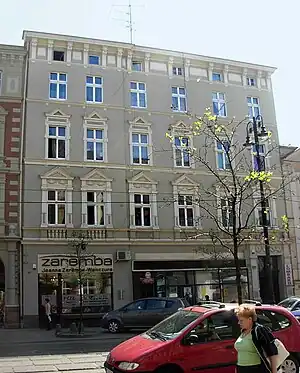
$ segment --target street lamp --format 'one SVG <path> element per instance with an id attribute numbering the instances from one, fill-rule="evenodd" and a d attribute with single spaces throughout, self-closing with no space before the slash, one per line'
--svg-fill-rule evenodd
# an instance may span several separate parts
<path id="1" fill-rule="evenodd" d="M 268 221 L 266 211 L 268 207 L 264 189 L 264 182 L 261 180 L 259 180 L 260 198 L 260 203 L 262 212 L 261 215 L 263 228 L 263 232 L 265 252 L 265 262 L 264 271 L 266 279 L 266 289 L 264 297 L 263 302 L 273 304 L 274 302 L 273 280 L 272 271 L 270 249 L 269 235 L 268 226 Z M 268 134 L 264 125 L 262 116 L 258 115 L 257 117 L 253 117 L 253 119 L 247 123 L 246 132 L 246 141 L 244 146 L 251 147 L 254 151 L 256 159 L 255 166 L 257 167 L 256 171 L 260 172 L 265 171 L 265 159 L 261 157 L 260 150 L 260 139 L 265 139 L 268 135 Z M 254 141 L 251 141 L 252 133 Z"/>

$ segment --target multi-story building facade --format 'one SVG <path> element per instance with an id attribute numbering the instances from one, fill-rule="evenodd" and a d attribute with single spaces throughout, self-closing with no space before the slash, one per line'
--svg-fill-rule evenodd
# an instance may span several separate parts
<path id="1" fill-rule="evenodd" d="M 284 173 L 292 175 L 292 179 L 285 189 L 286 212 L 289 222 L 290 249 L 292 260 L 292 280 L 294 283 L 294 292 L 296 296 L 300 296 L 300 224 L 300 152 L 299 148 L 292 146 L 280 146 L 280 152 L 282 168 Z"/>
<path id="2" fill-rule="evenodd" d="M 28 56 L 28 85 L 27 90 L 24 146 L 23 295 L 23 315 L 26 326 L 37 323 L 45 297 L 49 297 L 54 306 L 61 295 L 64 316 L 78 309 L 78 278 L 71 269 L 77 262 L 65 255 L 72 252 L 71 242 L 72 232 L 85 232 L 88 237 L 88 252 L 94 255 L 89 265 L 95 272 L 89 274 L 82 285 L 87 313 L 97 314 L 143 296 L 183 296 L 191 291 L 194 300 L 209 293 L 213 298 L 216 288 L 215 264 L 205 252 L 197 249 L 201 245 L 211 245 L 204 235 L 192 240 L 187 240 L 186 232 L 209 231 L 210 223 L 203 218 L 199 227 L 201 207 L 189 203 L 199 182 L 206 183 L 207 187 L 214 183 L 212 176 L 194 166 L 181 152 L 178 156 L 178 144 L 172 145 L 165 135 L 169 128 L 176 135 L 181 136 L 190 126 L 191 120 L 186 111 L 201 115 L 206 107 L 216 107 L 224 121 L 231 117 L 242 118 L 262 113 L 268 129 L 272 131 L 274 141 L 278 143 L 271 79 L 274 68 L 246 63 L 100 40 L 25 31 L 24 38 Z M 259 299 L 263 276 L 264 248 L 255 241 L 249 241 L 240 255 L 247 296 Z M 287 261 L 281 241 L 272 244 L 271 250 L 277 282 L 276 289 L 280 297 L 292 292 L 292 285 L 284 287 L 284 265 Z M 229 270 L 231 257 L 217 262 L 227 277 L 226 301 L 235 297 L 234 272 Z M 279 230 L 278 218 L 284 213 L 282 200 L 273 200 L 271 206 L 270 225 Z M 271 165 L 280 163 L 275 154 L 270 161 Z M 194 138 L 194 147 L 200 147 L 199 139 Z M 274 180 L 279 182 L 281 173 L 275 173 Z M 212 148 L 212 160 L 216 159 Z M 243 131 L 241 141 L 246 139 Z"/>
<path id="3" fill-rule="evenodd" d="M 26 50 L 20 46 L 0 45 L 0 304 L 3 308 L 5 313 L 5 322 L 7 326 L 13 327 L 19 325 L 19 262 L 21 242 L 20 223 L 20 167 L 22 136 L 22 108 L 23 86 L 23 75 Z"/>

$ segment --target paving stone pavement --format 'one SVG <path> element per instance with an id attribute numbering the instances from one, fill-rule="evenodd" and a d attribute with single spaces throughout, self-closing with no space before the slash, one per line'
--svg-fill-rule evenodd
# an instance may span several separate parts
<path id="1" fill-rule="evenodd" d="M 77 354 L 55 355 L 31 356 L 6 358 L 0 358 L 0 373 L 41 373 L 39 372 L 48 373 L 52 372 L 67 373 L 77 373 L 81 372 L 86 373 L 104 373 L 104 369 L 103 366 L 108 352 L 98 352 L 100 353 Z"/>

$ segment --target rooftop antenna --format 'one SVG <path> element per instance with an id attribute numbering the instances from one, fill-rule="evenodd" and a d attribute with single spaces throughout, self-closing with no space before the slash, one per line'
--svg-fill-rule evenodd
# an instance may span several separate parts
<path id="1" fill-rule="evenodd" d="M 127 19 L 118 19 L 114 18 L 114 19 L 119 21 L 126 22 L 127 24 L 126 28 L 130 29 L 129 30 L 130 43 L 133 44 L 133 32 L 135 31 L 133 27 L 134 25 L 132 11 L 132 7 L 138 7 L 138 6 L 142 7 L 144 5 L 133 5 L 131 4 L 131 0 L 128 0 L 128 5 L 124 5 L 120 4 L 117 5 L 115 4 L 111 6 L 116 7 L 125 7 L 129 10 L 126 13 Z"/>

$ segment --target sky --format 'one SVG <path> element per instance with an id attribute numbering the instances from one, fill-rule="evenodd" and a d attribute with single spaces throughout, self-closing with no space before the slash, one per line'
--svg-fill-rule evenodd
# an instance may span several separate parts
<path id="1" fill-rule="evenodd" d="M 273 0 L 207 0 L 131 0 L 134 26 L 133 41 L 136 44 L 185 52 L 232 59 L 278 67 L 272 78 L 280 141 L 282 145 L 300 146 L 300 120 L 290 109 L 290 103 L 298 105 L 300 75 L 297 71 L 299 64 L 299 42 L 300 28 L 299 24 L 300 0 L 277 1 Z M 44 0 L 1 0 L 0 43 L 22 45 L 22 33 L 23 29 L 129 42 L 128 15 L 128 0 Z"/>

